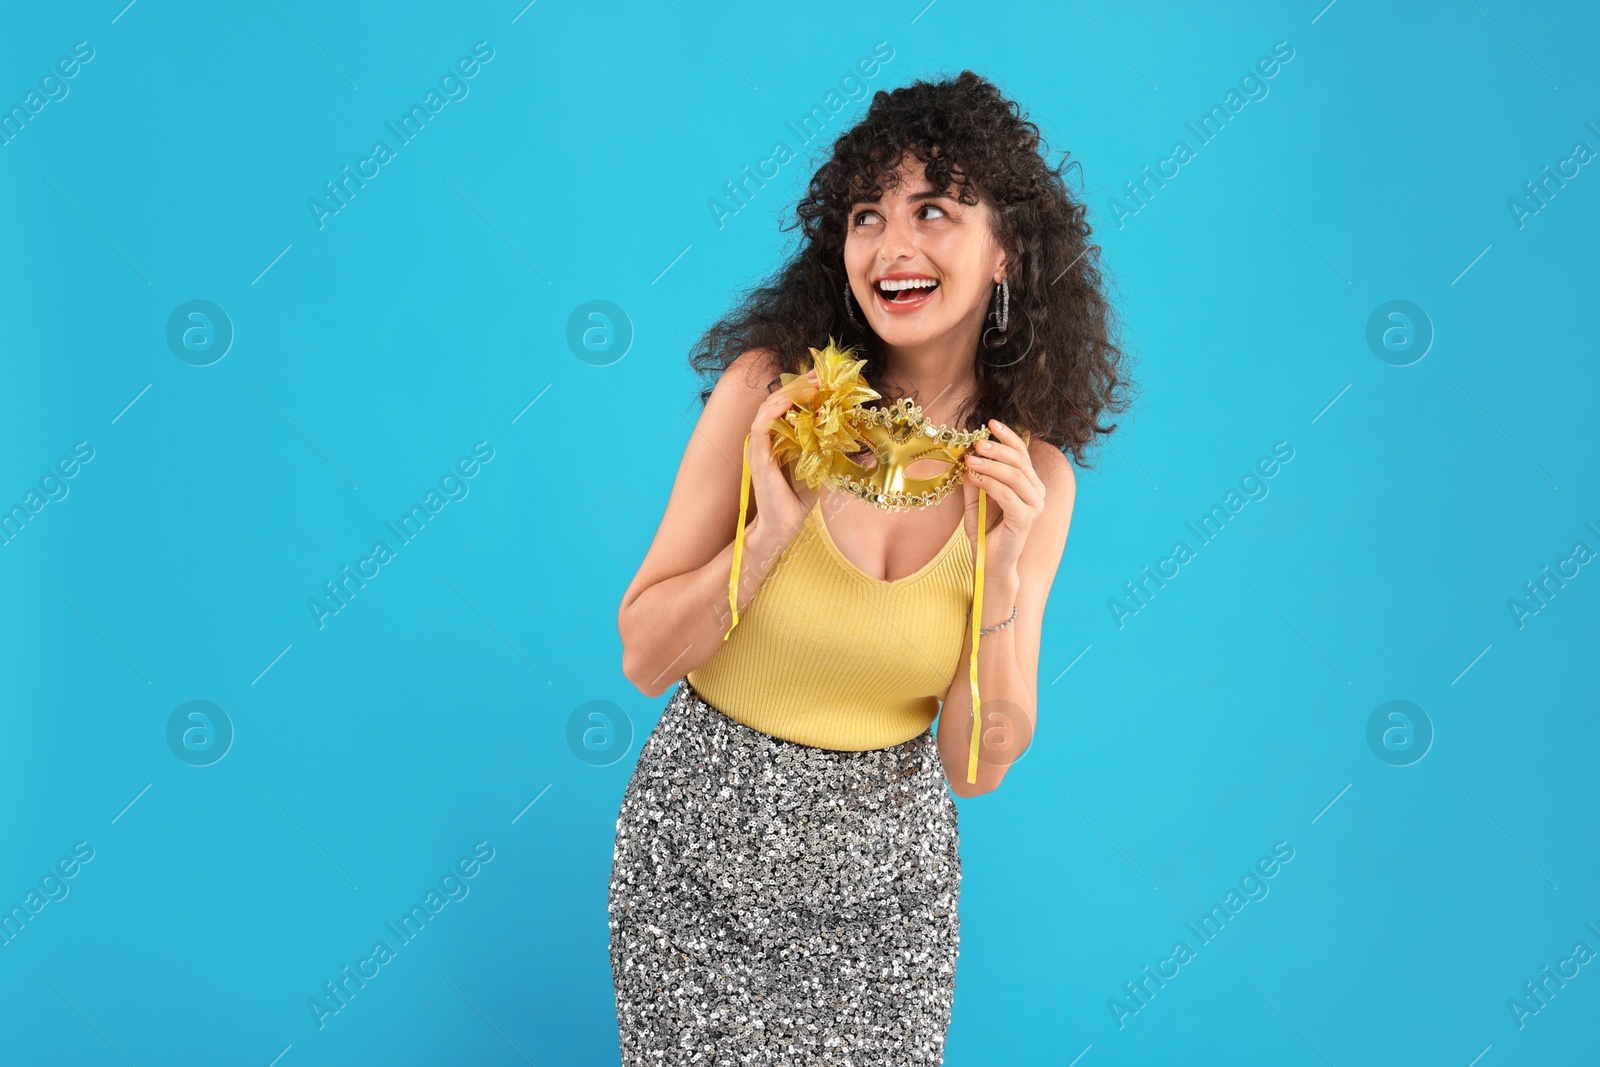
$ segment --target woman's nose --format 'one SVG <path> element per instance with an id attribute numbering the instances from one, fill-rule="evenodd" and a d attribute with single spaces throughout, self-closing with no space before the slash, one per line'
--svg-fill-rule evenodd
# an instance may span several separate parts
<path id="1" fill-rule="evenodd" d="M 891 219 L 885 225 L 879 253 L 886 259 L 891 261 L 899 255 L 916 253 L 916 247 L 913 237 L 900 220 Z"/>

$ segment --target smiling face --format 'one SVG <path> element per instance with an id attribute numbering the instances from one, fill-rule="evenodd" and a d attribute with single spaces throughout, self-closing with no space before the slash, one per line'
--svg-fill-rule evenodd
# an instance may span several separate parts
<path id="1" fill-rule="evenodd" d="M 898 167 L 899 179 L 876 202 L 858 201 L 851 205 L 843 254 L 853 297 L 872 330 L 891 348 L 910 348 L 945 338 L 960 338 L 964 349 L 975 350 L 995 285 L 1004 277 L 1005 253 L 993 231 L 987 199 L 970 206 L 957 201 L 954 190 L 933 190 L 920 163 L 908 153 Z"/>

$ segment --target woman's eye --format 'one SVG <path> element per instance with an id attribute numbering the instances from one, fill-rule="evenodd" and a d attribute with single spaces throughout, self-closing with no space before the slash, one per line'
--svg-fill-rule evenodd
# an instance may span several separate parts
<path id="1" fill-rule="evenodd" d="M 937 205 L 929 203 L 924 205 L 923 206 L 925 210 L 932 210 L 939 213 L 938 217 L 944 217 L 946 214 L 943 209 Z"/>
<path id="2" fill-rule="evenodd" d="M 875 217 L 876 212 L 869 210 L 864 210 L 857 213 L 853 218 L 853 224 L 857 227 L 868 224 L 861 221 L 869 216 Z"/>

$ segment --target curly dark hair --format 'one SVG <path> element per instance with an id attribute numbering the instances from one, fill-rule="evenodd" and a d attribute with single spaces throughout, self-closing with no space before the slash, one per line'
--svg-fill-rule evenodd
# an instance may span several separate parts
<path id="1" fill-rule="evenodd" d="M 997 238 L 1006 250 L 1011 319 L 1004 335 L 991 325 L 975 361 L 976 392 L 952 425 L 970 429 L 994 418 L 1056 446 L 1086 467 L 1100 436 L 1115 432 L 1118 424 L 1101 425 L 1102 413 L 1126 411 L 1134 385 L 1118 342 L 1116 315 L 1103 293 L 1099 246 L 1091 242 L 1086 205 L 1070 193 L 1062 174 L 1076 163 L 1047 164 L 1040 130 L 986 78 L 965 69 L 953 79 L 922 81 L 875 94 L 864 119 L 835 139 L 831 157 L 816 171 L 786 230 L 801 227 L 799 249 L 768 281 L 746 290 L 735 308 L 703 334 L 691 352 L 691 366 L 709 381 L 699 394 L 703 405 L 721 374 L 744 351 L 763 348 L 776 354 L 782 370 L 797 373 L 829 337 L 855 349 L 868 382 L 878 381 L 884 365 L 881 341 L 868 327 L 853 325 L 842 302 L 846 278 L 843 251 L 851 203 L 881 197 L 885 184 L 897 182 L 896 166 L 910 151 L 934 189 L 951 190 L 962 204 L 991 203 Z"/>

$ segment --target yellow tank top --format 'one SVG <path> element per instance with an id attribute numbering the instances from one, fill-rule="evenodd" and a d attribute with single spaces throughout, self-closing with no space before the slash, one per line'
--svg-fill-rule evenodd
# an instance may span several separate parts
<path id="1" fill-rule="evenodd" d="M 889 582 L 865 574 L 845 557 L 825 528 L 819 496 L 794 539 L 782 553 L 716 653 L 686 676 L 690 684 L 706 701 L 736 721 L 770 735 L 816 747 L 841 750 L 868 750 L 893 746 L 916 737 L 932 723 L 959 667 L 973 593 L 973 552 L 964 528 L 960 524 L 936 557 L 913 574 Z"/>

